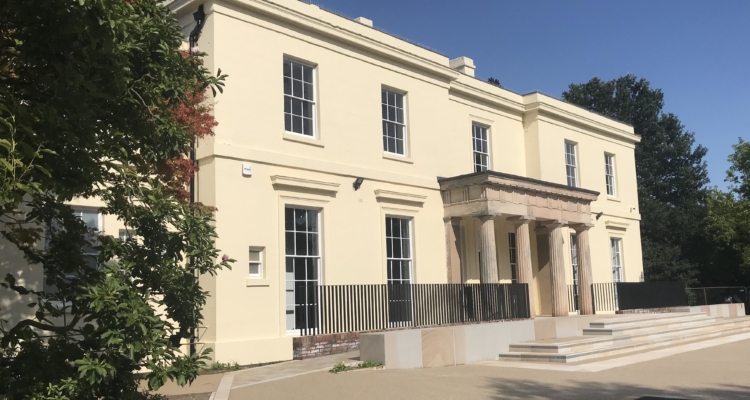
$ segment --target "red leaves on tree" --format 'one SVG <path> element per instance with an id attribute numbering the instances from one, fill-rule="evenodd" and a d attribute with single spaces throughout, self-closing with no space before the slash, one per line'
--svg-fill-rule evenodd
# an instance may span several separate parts
<path id="1" fill-rule="evenodd" d="M 172 109 L 171 116 L 174 122 L 186 129 L 192 142 L 205 137 L 214 135 L 214 127 L 219 124 L 211 113 L 211 108 L 207 101 L 207 89 L 187 93 L 187 101 L 179 103 Z M 158 170 L 167 187 L 180 201 L 189 202 L 190 198 L 189 185 L 195 174 L 199 169 L 197 163 L 190 159 L 190 149 L 186 147 L 184 157 L 168 161 L 162 166 Z"/>

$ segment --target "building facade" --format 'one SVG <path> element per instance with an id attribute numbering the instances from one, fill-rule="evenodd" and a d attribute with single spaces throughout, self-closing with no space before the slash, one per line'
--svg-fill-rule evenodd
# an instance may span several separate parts
<path id="1" fill-rule="evenodd" d="M 217 134 L 198 143 L 197 201 L 216 208 L 217 247 L 238 261 L 233 268 L 201 279 L 202 287 L 211 293 L 199 342 L 213 349 L 215 360 L 243 364 L 292 359 L 292 339 L 299 328 L 299 294 L 294 283 L 342 284 L 528 282 L 535 315 L 568 315 L 568 284 L 643 280 L 634 148 L 639 139 L 630 127 L 540 93 L 517 94 L 474 78 L 475 65 L 467 56 L 453 59 L 375 29 L 367 18 L 348 19 L 298 0 L 243 0 L 209 1 L 179 0 L 169 3 L 187 34 L 195 28 L 193 13 L 202 5 L 206 17 L 199 43 L 207 68 L 229 74 L 224 93 L 213 100 Z M 118 235 L 123 228 L 116 219 L 98 213 L 95 199 L 78 205 L 105 234 Z"/>

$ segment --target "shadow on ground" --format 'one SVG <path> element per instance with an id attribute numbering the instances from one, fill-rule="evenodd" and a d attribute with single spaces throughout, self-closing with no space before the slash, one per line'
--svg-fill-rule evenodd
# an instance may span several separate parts
<path id="1" fill-rule="evenodd" d="M 660 389 L 644 386 L 616 384 L 608 382 L 590 382 L 572 381 L 568 384 L 547 384 L 537 381 L 516 379 L 512 381 L 500 382 L 493 381 L 489 386 L 494 394 L 493 399 L 523 398 L 540 399 L 568 399 L 572 400 L 593 399 L 600 399 L 655 400 L 661 397 L 673 400 L 686 399 L 750 399 L 750 386 L 730 385 L 725 385 L 720 388 L 688 388 L 666 387 Z"/>

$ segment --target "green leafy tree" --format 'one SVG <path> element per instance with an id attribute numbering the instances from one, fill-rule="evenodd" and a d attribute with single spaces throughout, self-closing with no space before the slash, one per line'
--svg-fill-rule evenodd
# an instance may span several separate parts
<path id="1" fill-rule="evenodd" d="M 186 355 L 178 349 L 200 324 L 207 293 L 198 285 L 197 274 L 213 274 L 233 261 L 215 249 L 212 209 L 191 203 L 185 186 L 196 169 L 187 156 L 193 141 L 212 132 L 215 124 L 205 90 L 222 90 L 224 75 L 214 76 L 201 64 L 199 56 L 180 52 L 184 33 L 160 0 L 6 0 L 0 7 L 0 230 L 3 249 L 15 246 L 27 260 L 2 260 L 6 274 L 0 292 L 2 299 L 20 298 L 30 311 L 23 317 L 0 322 L 0 397 L 17 399 L 141 399 L 151 396 L 139 388 L 140 373 L 145 371 L 149 387 L 158 388 L 171 378 L 182 385 L 192 381 L 206 359 L 205 351 Z M 75 198 L 98 198 L 104 203 L 99 212 L 118 217 L 135 236 L 125 241 L 90 231 L 66 204 Z M 29 264 L 43 267 L 47 288 L 27 284 Z M 94 261 L 86 256 L 93 248 L 98 255 Z"/>
<path id="2" fill-rule="evenodd" d="M 568 90 L 563 93 L 564 100 L 600 114 L 631 125 L 642 140 L 636 145 L 635 153 L 642 241 L 645 280 L 683 281 L 688 284 L 696 283 L 703 255 L 699 253 L 706 214 L 706 200 L 708 179 L 706 164 L 703 159 L 707 151 L 705 147 L 695 144 L 694 134 L 686 130 L 676 115 L 663 112 L 664 101 L 662 90 L 651 88 L 649 82 L 631 74 L 605 82 L 596 77 L 586 83 L 570 85 Z"/>
<path id="3" fill-rule="evenodd" d="M 730 164 L 726 180 L 729 184 L 728 190 L 724 192 L 715 188 L 708 194 L 708 214 L 706 230 L 707 236 L 713 243 L 703 278 L 706 285 L 736 285 L 745 286 L 750 284 L 750 143 L 740 139 L 733 147 L 734 151 L 728 158 Z"/>

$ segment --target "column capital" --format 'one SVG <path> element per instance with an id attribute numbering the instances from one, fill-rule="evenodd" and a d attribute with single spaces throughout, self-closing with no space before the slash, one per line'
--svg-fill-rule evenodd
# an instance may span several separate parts
<path id="1" fill-rule="evenodd" d="M 594 224 L 590 223 L 579 223 L 577 224 L 572 224 L 568 226 L 573 229 L 578 233 L 581 232 L 586 231 L 594 227 Z"/>
<path id="2" fill-rule="evenodd" d="M 499 215 L 489 214 L 476 214 L 478 215 L 473 215 L 471 216 L 477 219 L 481 222 L 494 219 L 498 217 L 499 217 Z"/>
<path id="3" fill-rule="evenodd" d="M 507 221 L 511 223 L 516 226 L 522 225 L 524 224 L 528 224 L 531 222 L 536 220 L 537 219 L 533 216 L 529 215 L 520 215 L 516 216 L 512 216 L 507 218 Z"/>
<path id="4" fill-rule="evenodd" d="M 564 220 L 551 220 L 549 221 L 540 221 L 541 225 L 548 229 L 553 229 L 564 226 L 568 225 L 568 221 Z"/>
<path id="5" fill-rule="evenodd" d="M 449 223 L 456 224 L 460 223 L 461 218 L 459 217 L 443 217 L 444 224 L 445 223 Z"/>

